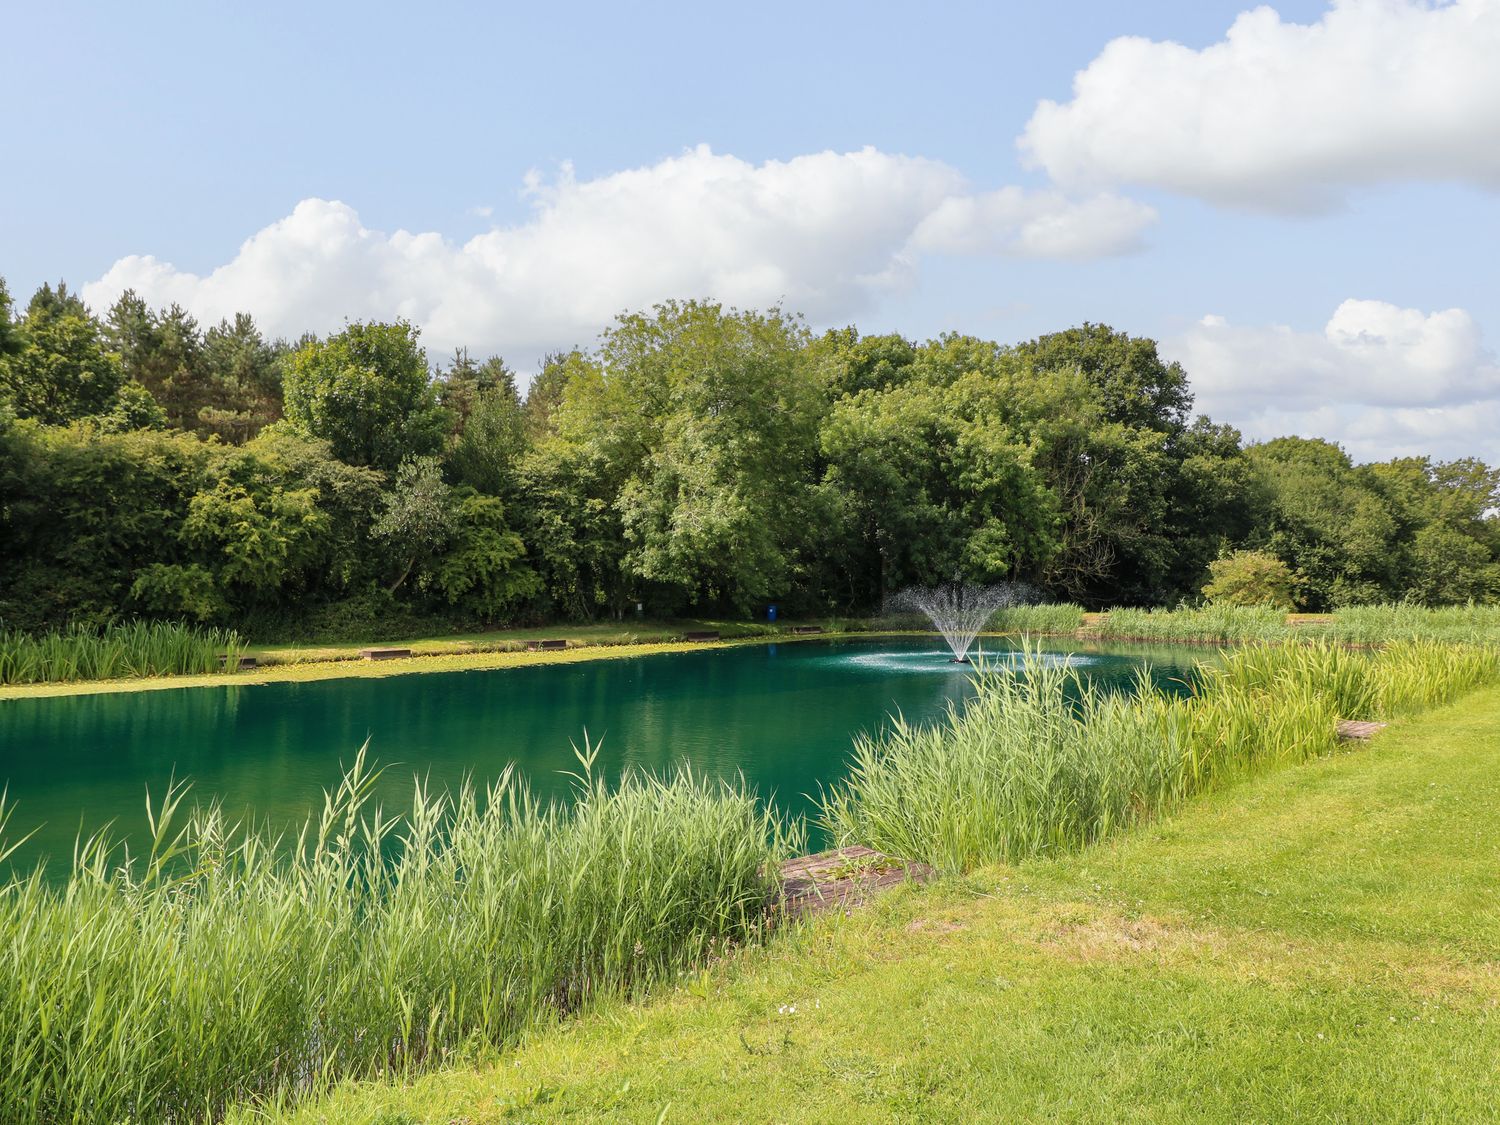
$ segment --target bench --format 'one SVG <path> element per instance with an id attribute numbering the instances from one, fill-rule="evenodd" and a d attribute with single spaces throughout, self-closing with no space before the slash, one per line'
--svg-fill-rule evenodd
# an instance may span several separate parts
<path id="1" fill-rule="evenodd" d="M 386 648 L 365 648 L 359 650 L 359 656 L 366 660 L 383 660 L 409 657 L 413 654 L 411 648 L 401 648 L 390 647 Z"/>
<path id="2" fill-rule="evenodd" d="M 252 669 L 258 667 L 258 658 L 251 656 L 239 656 L 234 665 L 234 670 L 239 670 Z M 220 654 L 218 660 L 221 667 L 226 667 L 229 662 L 228 654 Z"/>
<path id="3" fill-rule="evenodd" d="M 541 639 L 537 640 L 529 640 L 526 645 L 527 651 L 554 651 L 566 649 L 567 643 L 566 639 Z"/>
<path id="4" fill-rule="evenodd" d="M 792 633 L 798 635 L 819 634 L 823 632 L 822 626 L 810 625 L 799 625 L 792 628 Z"/>
<path id="5" fill-rule="evenodd" d="M 701 631 L 691 631 L 686 633 L 684 639 L 689 642 L 695 642 L 716 641 L 722 638 L 718 630 L 703 630 Z"/>

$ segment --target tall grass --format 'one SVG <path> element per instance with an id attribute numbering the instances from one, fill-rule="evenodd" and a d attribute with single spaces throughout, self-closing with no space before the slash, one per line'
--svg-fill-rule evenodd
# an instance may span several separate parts
<path id="1" fill-rule="evenodd" d="M 236 669 L 245 645 L 236 632 L 175 623 L 135 621 L 96 629 L 75 625 L 37 635 L 0 628 L 0 684 L 56 682 L 215 672 L 222 668 Z M 229 657 L 221 664 L 221 654 Z"/>
<path id="2" fill-rule="evenodd" d="M 214 807 L 188 814 L 176 789 L 153 811 L 150 853 L 129 863 L 100 836 L 81 843 L 67 885 L 53 888 L 39 872 L 0 889 L 0 1019 L 7 1047 L 0 1059 L 0 1120 L 68 1121 L 214 1121 L 231 1101 L 287 1104 L 340 1078 L 415 1071 L 471 1046 L 506 1043 L 533 1023 L 676 974 L 697 960 L 757 935 L 773 892 L 772 863 L 788 845 L 782 823 L 751 796 L 683 773 L 666 780 L 630 775 L 612 789 L 583 771 L 574 803 L 542 806 L 509 773 L 482 795 L 467 787 L 451 797 L 416 788 L 410 813 L 395 819 L 368 805 L 373 779 L 362 755 L 291 847 L 257 830 L 238 830 Z"/>
<path id="3" fill-rule="evenodd" d="M 1082 847 L 1138 820 L 1155 816 L 1195 793 L 1235 778 L 1328 753 L 1336 746 L 1336 719 L 1392 717 L 1436 705 L 1500 676 L 1500 654 L 1491 649 L 1455 648 L 1427 642 L 1398 642 L 1371 654 L 1325 641 L 1307 645 L 1259 645 L 1228 652 L 1218 666 L 1202 666 L 1191 695 L 1176 698 L 1153 690 L 1143 675 L 1135 695 L 1102 692 L 1072 667 L 1057 667 L 1028 652 L 1016 677 L 991 668 L 980 672 L 978 694 L 965 706 L 952 705 L 944 721 L 924 726 L 899 721 L 882 736 L 861 738 L 855 744 L 849 779 L 822 794 L 819 820 L 830 836 L 959 872 L 988 862 L 1013 861 Z"/>
<path id="4" fill-rule="evenodd" d="M 1405 603 L 1345 607 L 1326 619 L 1304 619 L 1293 624 L 1277 609 L 1212 605 L 1197 608 L 1159 609 L 1114 608 L 1105 614 L 1096 631 L 1104 638 L 1185 643 L 1235 643 L 1325 639 L 1353 645 L 1374 646 L 1401 640 L 1441 641 L 1456 644 L 1485 645 L 1500 644 L 1500 606 L 1475 605 L 1427 608 Z"/>
<path id="5" fill-rule="evenodd" d="M 1285 614 L 1276 609 L 1221 605 L 1209 605 L 1199 608 L 1159 609 L 1116 608 L 1107 611 L 1098 627 L 1099 636 L 1113 639 L 1204 644 L 1281 639 L 1289 634 Z"/>
<path id="6" fill-rule="evenodd" d="M 1081 606 L 1069 603 L 1056 603 L 1013 606 L 1001 609 L 986 627 L 991 630 L 1037 635 L 1075 633 L 1082 627 L 1084 611 Z"/>
<path id="7" fill-rule="evenodd" d="M 1322 636 L 1352 644 L 1374 645 L 1396 640 L 1422 640 L 1466 644 L 1500 644 L 1500 605 L 1471 605 L 1428 608 L 1405 603 L 1390 604 L 1348 607 L 1338 610 L 1330 621 L 1309 622 L 1298 629 L 1299 633 Z"/>

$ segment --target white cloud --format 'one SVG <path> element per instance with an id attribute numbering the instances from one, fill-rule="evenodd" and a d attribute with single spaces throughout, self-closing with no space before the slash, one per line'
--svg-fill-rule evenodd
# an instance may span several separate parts
<path id="1" fill-rule="evenodd" d="M 1483 344 L 1479 327 L 1467 311 L 1456 309 L 1425 313 L 1380 301 L 1351 299 L 1341 303 L 1321 332 L 1299 332 L 1283 326 L 1241 327 L 1208 315 L 1189 331 L 1164 345 L 1164 353 L 1183 364 L 1192 381 L 1201 410 L 1237 425 L 1251 438 L 1263 439 L 1292 434 L 1338 440 L 1359 460 L 1380 460 L 1403 455 L 1478 456 L 1492 463 L 1500 462 L 1500 365 Z"/>
<path id="2" fill-rule="evenodd" d="M 1350 186 L 1392 180 L 1445 180 L 1500 187 L 1500 0 L 1339 0 L 1313 25 L 1286 24 L 1270 6 L 1240 14 L 1223 40 L 1201 50 L 1137 37 L 1115 38 L 1075 79 L 1071 102 L 1041 101 L 1018 143 L 1027 162 L 1069 190 L 1092 190 L 1129 184 L 1159 187 L 1221 203 L 1276 210 L 1315 211 L 1336 205 Z"/>
<path id="3" fill-rule="evenodd" d="M 819 323 L 849 317 L 882 292 L 909 284 L 923 253 L 976 253 L 1073 258 L 1115 253 L 1132 248 L 1154 211 L 1110 196 L 1073 201 L 1056 192 L 972 194 L 960 173 L 942 162 L 878 152 L 820 153 L 755 165 L 701 146 L 653 165 L 580 182 L 566 166 L 553 184 L 529 175 L 523 192 L 533 206 L 529 220 L 454 244 L 439 234 L 370 231 L 347 204 L 311 198 L 246 241 L 231 261 L 201 277 L 147 255 L 123 258 L 83 293 L 100 310 L 130 287 L 153 305 L 178 302 L 207 322 L 248 309 L 274 334 L 335 330 L 345 319 L 407 317 L 422 327 L 429 350 L 439 354 L 459 344 L 505 355 L 525 368 L 547 349 L 586 343 L 620 311 L 672 297 L 710 297 L 745 307 L 781 301 Z"/>

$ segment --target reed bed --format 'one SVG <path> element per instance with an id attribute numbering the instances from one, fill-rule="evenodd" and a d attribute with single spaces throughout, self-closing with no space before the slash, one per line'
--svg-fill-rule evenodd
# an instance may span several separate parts
<path id="1" fill-rule="evenodd" d="M 1421 640 L 1473 645 L 1500 644 L 1500 605 L 1473 605 L 1428 608 L 1403 602 L 1379 605 L 1355 606 L 1339 609 L 1331 620 L 1310 622 L 1298 628 L 1297 633 L 1321 636 L 1351 644 L 1374 645 L 1399 640 Z"/>
<path id="2" fill-rule="evenodd" d="M 1396 642 L 1376 652 L 1359 652 L 1326 640 L 1307 645 L 1257 645 L 1228 652 L 1218 666 L 1203 666 L 1190 695 L 1177 698 L 1153 690 L 1143 675 L 1135 695 L 1101 692 L 1072 667 L 1057 667 L 1028 650 L 1017 676 L 998 669 L 981 669 L 977 696 L 934 725 L 898 721 L 883 735 L 856 740 L 848 780 L 821 795 L 819 821 L 831 837 L 961 872 L 991 862 L 1009 862 L 1081 848 L 1137 821 L 1154 818 L 1196 792 L 1276 766 L 1297 763 L 1334 751 L 1338 718 L 1382 718 L 1414 713 L 1500 677 L 1500 656 L 1494 649 L 1460 648 L 1416 641 Z"/>
<path id="3" fill-rule="evenodd" d="M 1076 633 L 1083 625 L 1084 611 L 1081 606 L 1069 603 L 1012 606 L 999 610 L 986 629 L 1035 635 Z"/>
<path id="4" fill-rule="evenodd" d="M 1259 607 L 1211 605 L 1197 608 L 1161 609 L 1114 608 L 1105 614 L 1097 629 L 1101 638 L 1172 643 L 1218 644 L 1234 642 L 1279 640 L 1291 635 L 1285 614 L 1278 610 Z"/>
<path id="5" fill-rule="evenodd" d="M 75 625 L 35 635 L 0 628 L 0 684 L 60 682 L 202 673 L 236 668 L 246 645 L 235 631 L 173 623 L 136 621 L 93 628 Z"/>
<path id="6" fill-rule="evenodd" d="M 178 788 L 152 811 L 150 852 L 130 862 L 102 836 L 81 842 L 65 886 L 51 886 L 39 871 L 0 888 L 0 1021 L 8 1046 L 0 1061 L 0 1120 L 190 1122 L 217 1120 L 230 1103 L 288 1104 L 343 1078 L 414 1072 L 472 1047 L 510 1043 L 527 1026 L 663 979 L 760 933 L 773 892 L 773 863 L 791 845 L 783 822 L 747 793 L 684 773 L 663 779 L 631 774 L 611 789 L 584 769 L 568 807 L 541 804 L 509 773 L 481 795 L 470 786 L 451 796 L 416 787 L 410 812 L 395 819 L 369 806 L 373 777 L 362 755 L 294 842 L 232 827 L 214 807 L 187 813 Z"/>

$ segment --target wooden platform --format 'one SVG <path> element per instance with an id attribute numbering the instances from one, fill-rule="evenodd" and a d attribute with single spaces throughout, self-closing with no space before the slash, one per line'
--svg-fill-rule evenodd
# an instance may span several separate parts
<path id="1" fill-rule="evenodd" d="M 411 648 L 365 648 L 359 650 L 359 655 L 365 660 L 379 660 L 403 658 L 411 656 Z"/>
<path id="2" fill-rule="evenodd" d="M 258 665 L 258 659 L 253 656 L 240 656 L 234 664 L 234 670 L 243 670 L 256 668 Z M 219 659 L 219 663 L 221 667 L 227 666 L 229 662 L 229 658 L 227 654 L 220 654 Z"/>
<path id="3" fill-rule="evenodd" d="M 692 631 L 685 634 L 684 639 L 689 642 L 715 641 L 720 639 L 720 632 L 716 630 L 710 631 Z"/>
<path id="4" fill-rule="evenodd" d="M 541 639 L 528 641 L 526 647 L 528 651 L 551 651 L 564 650 L 567 645 L 566 639 Z"/>
<path id="5" fill-rule="evenodd" d="M 1376 721 L 1339 720 L 1336 727 L 1337 737 L 1346 740 L 1368 740 L 1376 733 L 1386 728 L 1387 723 Z"/>
<path id="6" fill-rule="evenodd" d="M 794 918 L 862 905 L 877 893 L 910 881 L 925 882 L 935 877 L 935 870 L 927 865 L 893 858 L 863 846 L 852 846 L 789 860 L 781 865 L 782 897 L 780 909 L 787 916 Z"/>
<path id="7" fill-rule="evenodd" d="M 818 634 L 823 632 L 822 626 L 812 625 L 801 625 L 792 627 L 791 633 L 799 635 Z"/>

